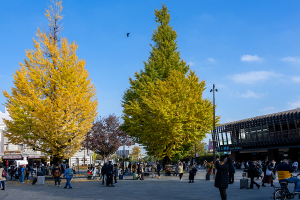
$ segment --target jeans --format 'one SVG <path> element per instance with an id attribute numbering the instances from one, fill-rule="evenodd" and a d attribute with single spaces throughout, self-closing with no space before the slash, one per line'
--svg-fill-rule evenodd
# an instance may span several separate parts
<path id="1" fill-rule="evenodd" d="M 20 177 L 19 182 L 24 183 L 24 172 L 21 172 L 21 176 Z"/>
<path id="2" fill-rule="evenodd" d="M 0 184 L 0 188 L 1 186 L 2 184 L 2 188 L 5 189 L 5 181 L 1 181 Z"/>
<path id="3" fill-rule="evenodd" d="M 59 186 L 60 184 L 60 177 L 55 177 L 55 185 L 57 185 L 57 182 Z"/>
<path id="4" fill-rule="evenodd" d="M 295 183 L 294 193 L 295 192 L 300 192 L 300 179 L 299 179 L 295 177 L 289 177 L 291 178 L 280 180 L 279 182 L 285 181 L 289 183 Z"/>
<path id="5" fill-rule="evenodd" d="M 66 189 L 68 185 L 70 189 L 71 187 L 72 189 L 71 183 L 70 185 L 71 178 L 66 178 L 67 182 L 65 186 Z"/>

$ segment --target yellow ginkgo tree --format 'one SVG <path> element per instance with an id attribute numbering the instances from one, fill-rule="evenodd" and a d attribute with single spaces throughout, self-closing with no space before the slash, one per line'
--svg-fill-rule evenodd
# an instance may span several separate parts
<path id="1" fill-rule="evenodd" d="M 131 101 L 129 105 L 125 105 L 123 112 L 125 113 L 124 118 L 124 123 L 129 125 L 127 128 L 128 133 L 135 138 L 139 143 L 143 144 L 149 153 L 158 157 L 166 158 L 181 157 L 189 150 L 196 141 L 200 141 L 205 138 L 206 133 L 209 133 L 213 126 L 213 106 L 211 101 L 202 97 L 205 86 L 205 81 L 200 81 L 194 72 L 190 71 L 190 73 L 186 75 L 177 70 L 173 70 L 168 78 L 164 80 L 159 79 L 154 82 L 149 82 L 143 85 L 142 89 L 136 91 L 139 95 L 141 99 Z M 219 117 L 216 118 L 218 123 Z"/>
<path id="2" fill-rule="evenodd" d="M 78 151 L 97 114 L 97 106 L 96 91 L 94 86 L 91 82 L 88 72 L 85 68 L 85 61 L 77 58 L 76 51 L 78 47 L 74 42 L 69 44 L 67 39 L 58 37 L 60 30 L 59 22 L 62 18 L 61 12 L 62 8 L 61 1 L 55 1 L 46 12 L 46 16 L 49 20 L 49 32 L 45 32 L 38 29 L 37 38 L 33 40 L 34 44 L 34 50 L 26 50 L 26 58 L 13 75 L 14 81 L 14 87 L 11 88 L 11 93 L 4 91 L 2 92 L 7 99 L 5 105 L 8 109 L 11 120 L 4 120 L 7 127 L 4 133 L 11 143 L 18 144 L 22 143 L 32 148 L 43 152 L 58 162 L 64 158 L 68 158 Z"/>

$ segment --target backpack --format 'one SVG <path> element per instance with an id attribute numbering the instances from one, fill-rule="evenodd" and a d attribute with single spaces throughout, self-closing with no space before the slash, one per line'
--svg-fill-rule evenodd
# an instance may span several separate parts
<path id="1" fill-rule="evenodd" d="M 2 176 L 2 177 L 6 177 L 7 176 L 7 172 L 4 170 L 3 169 Z"/>
<path id="2" fill-rule="evenodd" d="M 71 178 L 73 175 L 73 170 L 69 168 L 68 174 Z"/>
<path id="3" fill-rule="evenodd" d="M 60 170 L 59 169 L 55 169 L 54 173 L 53 171 L 53 176 L 57 178 L 58 177 L 60 177 Z"/>

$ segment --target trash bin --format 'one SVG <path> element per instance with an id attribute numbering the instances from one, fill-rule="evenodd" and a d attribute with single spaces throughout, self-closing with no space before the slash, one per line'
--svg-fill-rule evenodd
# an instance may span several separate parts
<path id="1" fill-rule="evenodd" d="M 38 176 L 37 179 L 37 185 L 44 185 L 45 183 L 45 176 Z"/>

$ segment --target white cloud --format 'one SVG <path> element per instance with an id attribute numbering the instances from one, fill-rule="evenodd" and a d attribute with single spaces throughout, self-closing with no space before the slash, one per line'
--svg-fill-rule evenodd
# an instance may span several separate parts
<path id="1" fill-rule="evenodd" d="M 243 94 L 239 95 L 243 98 L 260 98 L 264 95 L 262 94 L 257 94 L 250 90 L 247 90 L 247 92 Z"/>
<path id="2" fill-rule="evenodd" d="M 213 62 L 216 62 L 216 60 L 210 57 L 206 59 L 208 60 L 207 61 L 215 63 Z"/>
<path id="3" fill-rule="evenodd" d="M 282 61 L 292 63 L 300 63 L 300 57 L 296 57 L 298 56 L 294 57 L 285 57 L 280 60 Z"/>
<path id="4" fill-rule="evenodd" d="M 272 106 L 268 107 L 266 107 L 262 109 L 258 110 L 264 114 L 268 114 L 276 112 L 276 108 L 275 108 Z"/>
<path id="5" fill-rule="evenodd" d="M 260 57 L 256 56 L 258 55 L 251 56 L 253 55 L 245 55 L 241 56 L 241 61 L 250 62 L 258 61 L 262 61 L 264 59 Z"/>
<path id="6" fill-rule="evenodd" d="M 289 109 L 293 109 L 298 108 L 300 107 L 300 100 L 298 100 L 294 102 L 288 102 L 288 105 Z"/>
<path id="7" fill-rule="evenodd" d="M 299 83 L 300 81 L 300 76 L 296 77 L 292 77 L 292 81 Z"/>
<path id="8" fill-rule="evenodd" d="M 250 72 L 238 74 L 232 75 L 230 78 L 234 81 L 238 83 L 250 84 L 254 84 L 260 81 L 264 81 L 270 78 L 283 76 L 280 74 L 278 74 L 274 72 L 270 71 L 250 71 Z"/>
<path id="9" fill-rule="evenodd" d="M 186 63 L 190 66 L 194 66 L 195 63 L 194 62 L 193 62 Z"/>

